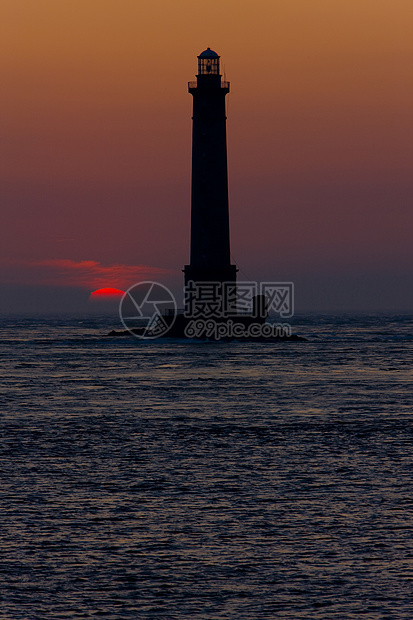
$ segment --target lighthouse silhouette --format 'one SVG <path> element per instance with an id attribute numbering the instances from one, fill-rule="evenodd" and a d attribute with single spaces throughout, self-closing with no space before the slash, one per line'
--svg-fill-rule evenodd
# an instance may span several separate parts
<path id="1" fill-rule="evenodd" d="M 227 283 L 236 282 L 236 266 L 231 264 L 229 218 L 225 97 L 229 91 L 229 82 L 223 81 L 220 72 L 220 56 L 214 51 L 208 48 L 198 56 L 198 72 L 196 82 L 189 82 L 188 89 L 193 97 L 192 170 L 190 264 L 184 267 L 185 287 L 191 282 L 198 283 L 206 282 Z"/>
<path id="2" fill-rule="evenodd" d="M 163 337 L 233 341 L 276 342 L 282 340 L 302 340 L 300 336 L 291 335 L 289 326 L 267 323 L 269 301 L 279 303 L 280 311 L 290 311 L 288 294 L 292 291 L 291 283 L 271 283 L 237 282 L 237 268 L 231 262 L 229 216 L 225 96 L 229 93 L 229 82 L 222 80 L 219 55 L 209 47 L 198 56 L 198 72 L 196 81 L 188 83 L 188 89 L 193 98 L 191 217 L 190 263 L 184 266 L 184 310 L 176 311 L 176 302 L 171 292 L 159 283 L 145 282 L 135 285 L 121 298 L 120 313 L 126 332 L 112 332 L 108 335 L 123 335 L 131 332 L 140 339 Z M 150 306 L 152 314 L 147 316 L 141 311 L 145 301 Z M 128 325 L 136 319 L 148 320 L 145 326 Z M 131 316 L 121 314 L 131 307 Z M 122 304 L 126 298 L 124 310 Z"/>

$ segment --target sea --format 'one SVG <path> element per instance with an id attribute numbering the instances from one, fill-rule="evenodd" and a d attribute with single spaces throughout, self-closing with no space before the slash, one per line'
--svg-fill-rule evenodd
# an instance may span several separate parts
<path id="1" fill-rule="evenodd" d="M 293 317 L 292 331 L 308 339 L 303 342 L 220 342 L 167 340 L 141 341 L 134 337 L 107 337 L 109 332 L 120 327 L 117 317 L 90 315 L 1 317 L 0 514 L 0 618 L 10 620 L 110 619 L 193 620 L 360 620 L 412 620 L 413 605 L 413 315 L 391 314 L 310 314 Z"/>

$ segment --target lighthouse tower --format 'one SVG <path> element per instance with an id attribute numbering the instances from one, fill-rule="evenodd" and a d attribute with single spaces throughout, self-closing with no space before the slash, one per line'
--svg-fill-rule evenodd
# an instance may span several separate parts
<path id="1" fill-rule="evenodd" d="M 225 97 L 229 91 L 229 83 L 221 79 L 218 54 L 209 48 L 198 55 L 198 72 L 196 82 L 189 82 L 188 89 L 193 98 L 192 182 L 191 199 L 191 231 L 190 264 L 184 267 L 185 286 L 192 281 L 196 283 L 207 282 L 235 282 L 237 269 L 231 264 L 230 253 L 228 193 Z"/>

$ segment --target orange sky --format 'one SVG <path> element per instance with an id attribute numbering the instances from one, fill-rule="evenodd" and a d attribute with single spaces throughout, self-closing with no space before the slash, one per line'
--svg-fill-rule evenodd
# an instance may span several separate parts
<path id="1" fill-rule="evenodd" d="M 131 267 L 165 270 L 179 283 L 183 264 L 188 261 L 191 140 L 191 101 L 186 82 L 194 78 L 197 55 L 209 45 L 219 53 L 231 86 L 228 103 L 228 142 L 232 243 L 235 261 L 251 278 L 311 282 L 320 287 L 319 302 L 325 303 L 325 282 L 351 282 L 351 274 L 377 280 L 380 291 L 395 273 L 412 276 L 413 52 L 413 4 L 411 0 L 215 0 L 203 5 L 185 0 L 2 0 L 0 7 L 2 92 L 0 113 L 3 132 L 1 163 L 2 206 L 2 260 L 9 275 L 22 285 L 42 283 L 41 261 L 96 262 L 113 275 L 112 266 L 124 265 L 129 279 Z M 55 271 L 61 285 L 76 285 L 73 270 L 70 277 Z M 103 284 L 123 288 L 128 282 L 116 280 Z M 88 286 L 84 276 L 78 286 Z M 410 303 L 401 295 L 400 304 Z"/>

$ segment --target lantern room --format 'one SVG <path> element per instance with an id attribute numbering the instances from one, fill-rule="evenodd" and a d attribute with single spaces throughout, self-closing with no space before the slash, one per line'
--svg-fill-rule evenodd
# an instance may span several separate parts
<path id="1" fill-rule="evenodd" d="M 208 47 L 207 50 L 203 51 L 198 57 L 198 75 L 212 75 L 219 76 L 219 55 Z"/>

